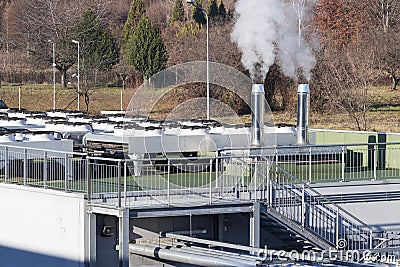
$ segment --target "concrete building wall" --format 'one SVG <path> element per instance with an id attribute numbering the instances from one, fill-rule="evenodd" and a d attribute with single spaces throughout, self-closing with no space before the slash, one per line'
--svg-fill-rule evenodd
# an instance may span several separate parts
<path id="1" fill-rule="evenodd" d="M 81 267 L 85 266 L 85 226 L 87 219 L 85 200 L 81 194 L 76 194 L 61 192 L 39 188 L 26 187 L 4 184 L 0 184 L 0 266 L 5 267 L 24 267 L 28 266 L 33 267 L 37 266 L 44 267 Z"/>

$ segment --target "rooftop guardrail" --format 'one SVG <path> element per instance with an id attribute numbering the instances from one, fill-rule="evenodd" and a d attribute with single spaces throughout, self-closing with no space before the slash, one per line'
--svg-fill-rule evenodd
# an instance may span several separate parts
<path id="1" fill-rule="evenodd" d="M 201 205 L 217 203 L 224 201 L 249 201 L 265 198 L 266 180 L 252 171 L 251 166 L 258 156 L 239 150 L 221 151 L 219 156 L 192 158 L 116 159 L 95 157 L 85 153 L 77 153 L 28 148 L 3 144 L 0 147 L 0 182 L 48 188 L 72 192 L 85 193 L 91 203 L 119 207 L 137 207 L 145 205 Z M 400 179 L 400 143 L 380 143 L 378 144 L 360 144 L 325 146 L 271 147 L 260 149 L 266 158 L 300 181 L 310 183 L 347 181 Z"/>

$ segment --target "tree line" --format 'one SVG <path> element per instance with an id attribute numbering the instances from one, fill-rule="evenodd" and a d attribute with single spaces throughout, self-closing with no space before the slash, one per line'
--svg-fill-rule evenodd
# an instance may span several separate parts
<path id="1" fill-rule="evenodd" d="M 136 86 L 165 67 L 189 61 L 205 60 L 206 35 L 205 28 L 206 19 L 202 8 L 206 11 L 210 21 L 210 59 L 246 72 L 240 61 L 241 53 L 229 38 L 235 22 L 235 0 L 195 0 L 196 7 L 186 5 L 184 0 L 124 0 L 118 1 L 96 0 L 87 1 L 69 0 L 2 0 L 0 6 L 0 52 L 3 58 L 1 65 L 4 73 L 8 68 L 29 71 L 33 68 L 48 69 L 52 62 L 52 43 L 56 48 L 56 67 L 60 74 L 62 84 L 66 85 L 70 74 L 77 72 L 77 44 L 71 40 L 79 41 L 81 58 L 80 75 L 82 83 L 82 93 L 89 106 L 90 90 L 97 85 L 98 78 L 105 73 L 115 73 L 116 80 Z M 397 41 L 400 33 L 400 3 L 395 0 L 283 0 L 296 4 L 300 2 L 311 6 L 308 23 L 303 30 L 308 39 L 314 42 L 314 54 L 317 62 L 312 73 L 312 108 L 317 111 L 340 110 L 348 113 L 359 129 L 367 129 L 366 113 L 371 105 L 368 96 L 368 89 L 374 85 L 388 85 L 395 91 L 400 80 L 400 45 Z M 265 81 L 266 97 L 273 110 L 291 110 L 294 106 L 295 84 L 300 81 L 287 78 L 282 73 L 278 61 L 269 70 Z M 225 94 L 217 87 L 210 96 L 232 100 L 235 96 Z M 204 90 L 200 87 L 187 94 L 204 94 Z M 248 112 L 247 108 L 239 107 L 240 112 Z"/>

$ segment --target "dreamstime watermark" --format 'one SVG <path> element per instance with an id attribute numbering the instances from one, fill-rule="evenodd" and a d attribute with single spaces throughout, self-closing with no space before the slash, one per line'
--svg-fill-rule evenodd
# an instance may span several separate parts
<path id="1" fill-rule="evenodd" d="M 266 248 L 259 251 L 258 254 L 261 260 L 266 261 L 270 261 L 277 260 L 283 262 L 306 262 L 323 263 L 339 261 L 343 261 L 357 263 L 391 264 L 392 265 L 400 266 L 400 259 L 398 259 L 396 255 L 389 255 L 391 254 L 370 250 L 342 250 L 334 248 L 330 248 L 327 250 L 318 251 L 310 250 L 305 250 L 301 252 L 294 250 L 290 251 L 280 250 L 269 250 Z"/>

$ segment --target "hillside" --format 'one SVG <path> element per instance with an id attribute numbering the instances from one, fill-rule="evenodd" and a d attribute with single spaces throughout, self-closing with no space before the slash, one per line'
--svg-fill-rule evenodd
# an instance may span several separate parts
<path id="1" fill-rule="evenodd" d="M 301 10 L 300 0 L 287 1 L 253 2 L 241 1 L 241 8 L 260 3 L 248 9 L 250 16 L 244 16 L 247 20 L 239 35 L 232 37 L 243 10 L 238 9 L 238 0 L 196 0 L 196 4 L 202 5 L 210 15 L 209 40 L 210 60 L 227 65 L 238 70 L 265 85 L 267 100 L 278 122 L 295 124 L 296 84 L 306 82 L 311 84 L 311 107 L 313 111 L 310 121 L 311 127 L 392 131 L 398 131 L 397 113 L 400 101 L 397 85 L 400 81 L 400 43 L 392 41 L 400 39 L 400 2 L 392 3 L 390 10 L 381 10 L 382 5 L 376 5 L 375 1 L 319 0 Z M 103 109 L 120 109 L 120 88 L 124 85 L 124 107 L 128 102 L 133 91 L 143 83 L 144 72 L 132 63 L 141 53 L 132 53 L 129 59 L 127 50 L 134 45 L 122 37 L 132 6 L 142 2 L 138 0 L 110 1 L 106 0 L 90 1 L 69 0 L 60 2 L 25 0 L 13 0 L 0 2 L 0 96 L 12 106 L 17 106 L 18 86 L 22 85 L 23 107 L 33 110 L 50 109 L 52 76 L 53 51 L 55 55 L 58 107 L 76 109 L 76 101 L 74 92 L 77 88 L 77 75 L 80 71 L 81 88 L 89 97 L 89 112 L 96 114 Z M 153 47 L 143 47 L 142 52 L 151 54 L 138 62 L 143 66 L 159 66 L 163 68 L 190 61 L 205 61 L 207 52 L 207 34 L 205 21 L 199 22 L 192 12 L 197 10 L 184 1 L 176 0 L 143 0 L 143 10 L 136 14 L 132 11 L 131 17 L 144 15 L 150 20 L 161 40 L 158 47 L 164 46 L 168 58 L 162 57 L 165 62 L 156 62 Z M 160 104 L 158 113 L 163 114 L 176 104 L 189 98 L 205 96 L 205 84 L 192 84 L 192 91 L 177 90 Z M 248 108 L 231 96 L 220 91 L 214 95 L 217 100 L 233 103 L 233 109 L 241 115 L 248 113 Z M 102 34 L 84 35 L 92 25 L 83 19 L 88 8 L 93 13 L 95 25 Z M 209 8 L 214 4 L 223 2 L 227 16 L 214 15 Z M 172 23 L 171 19 L 175 3 L 181 3 L 183 11 L 179 20 Z M 295 35 L 290 27 L 296 24 L 299 14 L 305 14 L 305 20 L 299 19 L 299 33 Z M 107 36 L 110 46 L 95 50 L 103 40 L 97 36 Z M 250 63 L 243 54 L 259 49 Z M 252 70 L 262 69 L 266 77 L 253 76 Z M 109 54 L 111 48 L 116 60 L 103 59 L 103 55 Z M 134 35 L 137 21 L 133 22 L 127 32 Z M 248 42 L 243 46 L 239 45 L 243 40 Z M 97 68 L 108 62 L 113 62 L 101 68 Z M 81 61 L 80 70 L 77 64 L 80 57 Z M 61 88 L 69 83 L 69 89 Z M 72 43 L 76 38 L 81 41 Z"/>
<path id="2" fill-rule="evenodd" d="M 375 131 L 400 132 L 400 91 L 393 91 L 386 87 L 374 87 L 369 94 L 372 105 L 371 109 L 367 114 L 368 130 Z M 21 87 L 21 107 L 33 111 L 44 111 L 52 108 L 52 101 L 47 100 L 52 97 L 52 85 L 30 85 Z M 357 130 L 354 123 L 346 113 L 340 112 L 329 112 L 319 113 L 315 111 L 311 111 L 309 120 L 311 128 L 339 129 L 346 130 Z M 95 115 L 99 115 L 101 110 L 119 110 L 121 105 L 120 100 L 121 92 L 121 88 L 97 88 L 93 93 L 90 104 L 90 114 Z M 57 108 L 68 108 L 76 111 L 76 100 L 74 91 L 66 89 L 57 88 Z M 169 95 L 161 104 L 157 106 L 154 112 L 158 118 L 162 118 L 176 106 L 186 100 L 183 94 L 179 99 L 174 95 Z M 10 107 L 18 107 L 18 87 L 14 86 L 3 86 L 1 89 L 0 98 L 4 99 Z M 273 112 L 274 119 L 275 123 L 284 123 L 296 125 L 296 111 L 295 106 L 289 111 Z M 131 97 L 135 91 L 134 89 L 125 89 L 123 92 L 123 109 L 126 109 Z M 250 121 L 250 115 L 243 115 L 242 120 L 248 122 Z M 81 108 L 84 108 L 83 103 Z M 313 104 L 311 101 L 311 108 Z"/>

